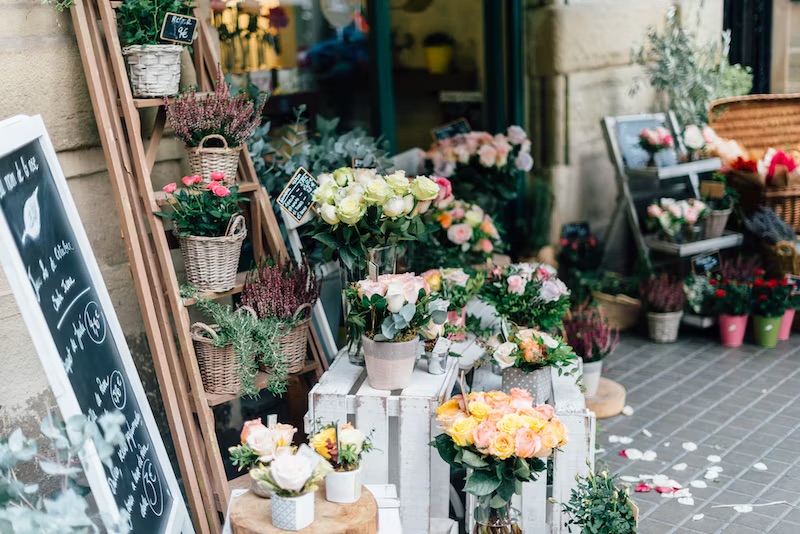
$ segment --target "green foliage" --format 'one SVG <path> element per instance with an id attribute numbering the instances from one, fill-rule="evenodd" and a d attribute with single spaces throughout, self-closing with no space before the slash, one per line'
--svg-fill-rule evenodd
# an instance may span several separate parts
<path id="1" fill-rule="evenodd" d="M 626 277 L 618 273 L 608 271 L 604 271 L 599 278 L 589 280 L 589 284 L 592 290 L 599 291 L 611 295 L 625 295 L 635 299 L 639 294 L 639 280 L 635 277 Z"/>
<path id="2" fill-rule="evenodd" d="M 125 0 L 117 10 L 117 19 L 119 38 L 123 46 L 136 45 L 146 45 L 165 44 L 158 37 L 167 12 L 183 15 L 191 15 L 193 6 L 193 0 Z M 60 0 L 61 4 L 65 0 Z"/>
<path id="3" fill-rule="evenodd" d="M 792 289 L 785 278 L 781 280 L 763 278 L 763 271 L 759 271 L 756 278 L 754 279 L 751 292 L 753 305 L 752 310 L 752 314 L 767 317 L 777 317 L 782 316 L 789 305 L 789 300 Z"/>
<path id="4" fill-rule="evenodd" d="M 41 3 L 45 5 L 51 5 L 57 12 L 62 12 L 74 6 L 75 4 L 75 0 L 41 0 Z"/>
<path id="5" fill-rule="evenodd" d="M 723 279 L 714 279 L 710 281 L 712 289 L 712 308 L 716 314 L 738 316 L 749 314 L 752 304 L 752 295 L 751 286 L 749 283 L 736 280 L 729 280 Z"/>
<path id="6" fill-rule="evenodd" d="M 638 531 L 630 502 L 629 489 L 619 490 L 614 483 L 614 477 L 609 477 L 605 470 L 599 474 L 591 473 L 585 477 L 576 477 L 577 487 L 573 489 L 568 503 L 561 503 L 562 509 L 569 517 L 564 526 L 568 527 L 569 531 L 573 532 L 572 526 L 578 527 L 577 531 L 586 534 L 634 534 Z"/>
<path id="7" fill-rule="evenodd" d="M 258 466 L 260 455 L 253 450 L 248 444 L 241 444 L 237 446 L 229 448 L 231 462 L 233 466 L 237 467 L 237 471 L 241 471 L 243 469 L 249 469 Z"/>
<path id="8" fill-rule="evenodd" d="M 213 190 L 201 188 L 199 182 L 173 192 L 174 203 L 169 205 L 169 211 L 154 212 L 159 217 L 174 221 L 177 230 L 181 236 L 199 236 L 216 237 L 225 235 L 234 216 L 240 212 L 239 203 L 244 202 L 249 202 L 249 198 L 238 196 L 238 186 L 234 185 L 229 188 L 218 186 Z M 220 196 L 223 191 L 227 192 L 224 196 Z M 169 184 L 166 188 L 176 184 Z"/>

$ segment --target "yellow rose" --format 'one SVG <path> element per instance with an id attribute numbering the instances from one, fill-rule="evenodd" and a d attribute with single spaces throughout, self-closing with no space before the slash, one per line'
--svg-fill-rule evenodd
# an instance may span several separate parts
<path id="1" fill-rule="evenodd" d="M 541 418 L 524 414 L 519 417 L 521 417 L 526 427 L 537 433 L 539 433 L 542 429 L 547 423 L 547 421 Z"/>
<path id="2" fill-rule="evenodd" d="M 482 216 L 474 211 L 470 210 L 465 214 L 464 218 L 464 222 L 470 226 L 474 228 L 480 226 L 482 222 Z"/>
<path id="3" fill-rule="evenodd" d="M 424 176 L 419 176 L 411 182 L 410 190 L 414 197 L 419 201 L 432 201 L 438 196 L 439 190 L 439 185 L 428 177 Z"/>
<path id="4" fill-rule="evenodd" d="M 441 290 L 442 282 L 442 276 L 439 270 L 431 270 L 423 274 L 431 289 L 433 291 L 437 292 Z"/>
<path id="5" fill-rule="evenodd" d="M 381 178 L 376 178 L 367 184 L 365 190 L 364 197 L 367 202 L 377 205 L 383 205 L 391 195 L 391 190 L 386 181 Z"/>
<path id="6" fill-rule="evenodd" d="M 542 440 L 542 444 L 543 448 L 551 449 L 557 447 L 566 442 L 566 430 L 562 423 L 558 420 L 552 420 L 543 427 L 539 433 Z"/>
<path id="7" fill-rule="evenodd" d="M 506 402 L 510 401 L 510 396 L 504 392 L 498 391 L 491 391 L 486 393 L 487 396 L 494 401 L 499 402 Z"/>
<path id="8" fill-rule="evenodd" d="M 512 434 L 518 429 L 524 426 L 526 426 L 524 421 L 521 416 L 512 413 L 504 415 L 497 423 L 497 427 L 500 431 Z"/>
<path id="9" fill-rule="evenodd" d="M 481 402 L 475 401 L 469 402 L 469 410 L 472 417 L 479 421 L 483 421 L 488 415 L 490 408 L 488 404 Z"/>
<path id="10" fill-rule="evenodd" d="M 442 427 L 445 431 L 459 419 L 466 417 L 465 413 L 461 409 L 460 405 L 457 399 L 450 399 L 439 407 L 436 412 L 437 414 L 437 420 L 441 423 Z"/>
<path id="11" fill-rule="evenodd" d="M 478 421 L 472 417 L 463 417 L 455 422 L 449 429 L 444 431 L 449 435 L 458 446 L 465 447 L 470 445 L 473 443 L 472 430 L 478 425 Z"/>
<path id="12" fill-rule="evenodd" d="M 560 447 L 566 444 L 568 440 L 568 433 L 567 429 L 561 420 L 557 419 L 553 419 L 549 421 L 549 425 L 553 428 L 554 433 L 558 439 L 558 446 Z"/>
<path id="13" fill-rule="evenodd" d="M 320 455 L 327 459 L 331 459 L 330 449 L 331 443 L 334 448 L 336 444 L 336 432 L 333 426 L 325 429 L 313 436 L 311 443 L 312 448 Z"/>
<path id="14" fill-rule="evenodd" d="M 398 171 L 385 177 L 387 185 L 390 187 L 396 196 L 404 196 L 409 193 L 410 183 L 404 171 Z"/>
<path id="15" fill-rule="evenodd" d="M 489 453 L 501 459 L 505 459 L 515 453 L 515 443 L 514 439 L 511 435 L 504 432 L 498 432 L 490 439 L 489 448 Z"/>
<path id="16" fill-rule="evenodd" d="M 337 207 L 337 214 L 339 219 L 346 224 L 352 226 L 358 223 L 364 215 L 366 208 L 358 199 L 351 197 L 347 197 L 340 201 Z"/>

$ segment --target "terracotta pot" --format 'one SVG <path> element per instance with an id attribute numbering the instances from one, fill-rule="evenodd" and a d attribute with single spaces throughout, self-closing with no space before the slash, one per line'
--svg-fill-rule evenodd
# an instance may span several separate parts
<path id="1" fill-rule="evenodd" d="M 722 345 L 728 347 L 738 347 L 742 345 L 747 325 L 748 315 L 735 316 L 729 315 L 719 315 L 719 321 L 720 335 Z"/>
<path id="2" fill-rule="evenodd" d="M 778 341 L 787 341 L 790 336 L 793 322 L 796 314 L 796 310 L 792 308 L 786 310 L 784 315 L 782 319 L 781 325 L 779 330 Z"/>
<path id="3" fill-rule="evenodd" d="M 410 385 L 419 348 L 419 342 L 417 338 L 404 342 L 377 342 L 365 336 L 361 337 L 369 384 L 373 388 L 381 390 L 391 390 L 404 389 Z"/>

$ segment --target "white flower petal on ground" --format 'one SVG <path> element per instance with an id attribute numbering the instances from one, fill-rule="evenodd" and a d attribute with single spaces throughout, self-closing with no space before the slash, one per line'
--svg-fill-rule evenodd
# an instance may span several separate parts
<path id="1" fill-rule="evenodd" d="M 753 467 L 754 469 L 762 471 L 766 471 L 767 470 L 767 466 L 763 463 L 761 462 L 759 462 L 753 465 Z"/>
<path id="2" fill-rule="evenodd" d="M 706 460 L 712 463 L 717 463 L 721 462 L 721 457 L 717 455 L 709 455 Z"/>
<path id="3" fill-rule="evenodd" d="M 705 481 L 699 480 L 694 480 L 690 482 L 691 487 L 702 489 L 707 488 L 707 484 Z"/>
<path id="4" fill-rule="evenodd" d="M 663 445 L 665 448 L 670 446 L 671 442 L 665 442 Z"/>
<path id="5" fill-rule="evenodd" d="M 749 505 L 735 505 L 737 506 L 733 506 L 733 508 L 736 512 L 743 513 L 748 513 L 752 511 L 753 507 Z"/>
<path id="6" fill-rule="evenodd" d="M 628 482 L 631 483 L 637 482 L 641 479 L 638 477 L 626 475 L 622 475 L 624 476 L 620 476 L 620 480 L 624 482 Z"/>
<path id="7" fill-rule="evenodd" d="M 679 504 L 691 506 L 694 505 L 694 499 L 691 497 L 682 497 L 677 499 Z"/>
<path id="8" fill-rule="evenodd" d="M 671 498 L 669 499 L 675 498 L 674 492 L 672 493 L 661 493 L 661 497 L 664 498 Z"/>
<path id="9" fill-rule="evenodd" d="M 707 470 L 711 472 L 715 472 L 720 473 L 724 470 L 723 467 L 716 465 L 712 466 L 710 466 Z"/>
<path id="10" fill-rule="evenodd" d="M 697 445 L 693 442 L 686 442 L 682 444 L 683 449 L 687 451 L 692 452 L 697 450 Z"/>
<path id="11" fill-rule="evenodd" d="M 715 480 L 719 477 L 719 473 L 716 471 L 710 471 L 710 470 L 705 473 L 704 478 L 707 480 Z"/>
<path id="12" fill-rule="evenodd" d="M 692 521 L 698 521 L 703 519 L 704 518 L 704 514 L 696 514 L 692 516 Z"/>
<path id="13" fill-rule="evenodd" d="M 633 439 L 629 437 L 625 436 L 619 436 L 619 443 L 624 444 L 631 444 L 633 441 Z"/>
<path id="14" fill-rule="evenodd" d="M 687 464 L 685 463 L 680 463 L 673 466 L 672 469 L 676 471 L 683 471 L 687 468 Z"/>
<path id="15" fill-rule="evenodd" d="M 602 447 L 597 447 L 595 450 L 596 455 L 602 455 L 606 453 L 606 449 Z"/>
<path id="16" fill-rule="evenodd" d="M 626 416 L 631 416 L 634 414 L 634 410 L 630 405 L 626 405 L 622 410 L 622 414 Z"/>
<path id="17" fill-rule="evenodd" d="M 673 487 L 669 483 L 670 479 L 667 475 L 659 474 L 652 477 L 652 483 L 657 486 L 668 487 Z"/>
<path id="18" fill-rule="evenodd" d="M 641 433 L 647 437 L 652 437 L 652 433 L 647 429 L 642 429 Z"/>
<path id="19" fill-rule="evenodd" d="M 645 481 L 651 481 L 654 479 L 654 475 L 640 474 L 639 477 L 640 480 Z"/>
<path id="20" fill-rule="evenodd" d="M 655 451 L 649 450 L 644 452 L 641 459 L 644 461 L 653 461 L 656 459 L 657 455 Z"/>
<path id="21" fill-rule="evenodd" d="M 608 438 L 609 443 L 618 443 L 620 439 L 620 436 L 614 435 L 610 435 Z"/>
<path id="22" fill-rule="evenodd" d="M 643 455 L 642 451 L 639 450 L 634 448 L 630 448 L 625 450 L 626 456 L 629 460 L 637 460 L 642 459 Z"/>

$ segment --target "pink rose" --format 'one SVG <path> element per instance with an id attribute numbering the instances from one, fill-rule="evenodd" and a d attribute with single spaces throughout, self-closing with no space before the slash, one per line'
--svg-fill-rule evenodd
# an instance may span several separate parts
<path id="1" fill-rule="evenodd" d="M 671 147 L 673 144 L 673 138 L 671 134 L 667 133 L 665 133 L 662 138 L 662 146 L 667 147 Z"/>
<path id="2" fill-rule="evenodd" d="M 221 171 L 215 171 L 217 172 L 212 172 L 210 175 L 211 180 L 216 181 L 224 181 L 225 179 L 225 173 Z"/>
<path id="3" fill-rule="evenodd" d="M 515 434 L 515 453 L 517 457 L 524 458 L 531 458 L 542 449 L 542 443 L 540 437 L 529 428 L 523 427 L 517 430 Z"/>
<path id="4" fill-rule="evenodd" d="M 508 128 L 507 134 L 508 140 L 511 144 L 517 145 L 521 144 L 527 139 L 527 135 L 523 128 L 517 125 L 513 125 Z"/>
<path id="5" fill-rule="evenodd" d="M 412 212 L 412 216 L 421 215 L 427 212 L 431 205 L 431 201 L 422 201 L 424 202 L 419 202 Z"/>
<path id="6" fill-rule="evenodd" d="M 501 134 L 497 134 L 495 137 L 494 147 L 499 157 L 507 156 L 512 149 L 511 145 L 507 142 L 505 137 Z"/>
<path id="7" fill-rule="evenodd" d="M 460 206 L 456 206 L 451 210 L 450 214 L 452 217 L 454 221 L 458 221 L 464 218 L 465 214 L 465 210 Z"/>
<path id="8" fill-rule="evenodd" d="M 175 192 L 177 188 L 177 186 L 175 182 L 173 182 L 166 185 L 162 188 L 163 191 L 169 194 L 171 194 Z"/>
<path id="9" fill-rule="evenodd" d="M 510 392 L 511 398 L 510 404 L 512 409 L 516 410 L 520 410 L 531 407 L 533 403 L 533 398 L 528 390 L 517 388 L 512 388 Z"/>
<path id="10" fill-rule="evenodd" d="M 683 214 L 681 209 L 679 205 L 674 204 L 669 207 L 669 211 L 674 217 L 678 217 L 678 218 L 682 217 Z"/>
<path id="11" fill-rule="evenodd" d="M 472 432 L 473 442 L 478 450 L 484 450 L 488 449 L 491 437 L 496 431 L 495 424 L 487 420 L 485 420 L 475 427 Z"/>
<path id="12" fill-rule="evenodd" d="M 483 253 L 490 254 L 493 250 L 493 245 L 490 240 L 486 238 L 483 238 L 478 241 L 477 246 Z"/>
<path id="13" fill-rule="evenodd" d="M 508 277 L 507 283 L 509 292 L 521 296 L 524 294 L 527 283 L 521 276 L 517 275 L 513 275 Z"/>
<path id="14" fill-rule="evenodd" d="M 268 428 L 262 423 L 261 418 L 256 418 L 258 419 L 250 420 L 245 422 L 240 436 L 242 443 L 246 443 L 247 437 L 254 428 Z"/>
<path id="15" fill-rule="evenodd" d="M 451 182 L 446 178 L 441 176 L 437 176 L 433 179 L 439 186 L 439 192 L 435 200 L 439 201 L 443 200 L 452 195 L 452 186 Z"/>
<path id="16" fill-rule="evenodd" d="M 465 164 L 469 162 L 471 155 L 467 147 L 463 146 L 459 146 L 454 149 L 454 153 L 459 163 Z"/>
<path id="17" fill-rule="evenodd" d="M 203 180 L 202 176 L 200 175 L 193 175 L 191 178 L 195 184 L 201 183 Z"/>
<path id="18" fill-rule="evenodd" d="M 554 409 L 551 405 L 545 404 L 540 404 L 535 406 L 535 410 L 544 418 L 548 420 L 552 419 L 555 415 Z"/>
<path id="19" fill-rule="evenodd" d="M 463 223 L 453 225 L 448 229 L 447 234 L 448 239 L 455 244 L 462 245 L 468 242 L 472 238 L 473 232 L 472 228 L 468 225 Z"/>
<path id="20" fill-rule="evenodd" d="M 692 207 L 690 207 L 686 210 L 685 217 L 687 224 L 693 224 L 698 221 L 699 215 L 698 210 Z"/>
<path id="21" fill-rule="evenodd" d="M 478 150 L 478 154 L 480 163 L 485 167 L 489 168 L 494 166 L 496 161 L 497 155 L 497 151 L 490 145 L 482 145 Z"/>
<path id="22" fill-rule="evenodd" d="M 221 185 L 216 186 L 212 191 L 217 197 L 225 197 L 229 195 L 230 194 L 230 190 L 226 187 Z"/>
<path id="23" fill-rule="evenodd" d="M 651 204 L 653 205 L 648 206 L 647 212 L 649 217 L 654 218 L 656 218 L 660 216 L 663 212 L 663 211 L 659 205 L 655 204 Z"/>
<path id="24" fill-rule="evenodd" d="M 524 172 L 528 172 L 532 169 L 533 165 L 533 158 L 529 153 L 525 152 L 520 152 L 515 159 L 515 167 L 519 170 Z"/>
<path id="25" fill-rule="evenodd" d="M 539 297 L 546 302 L 554 302 L 563 296 L 568 294 L 569 291 L 564 283 L 559 278 L 552 278 L 543 282 L 539 292 Z"/>
<path id="26" fill-rule="evenodd" d="M 712 144 L 717 141 L 717 136 L 713 129 L 707 125 L 702 128 L 702 134 L 706 144 Z"/>
<path id="27" fill-rule="evenodd" d="M 370 280 L 363 280 L 357 283 L 358 289 L 358 294 L 361 296 L 365 296 L 369 299 L 371 299 L 373 295 L 378 295 L 383 296 L 386 292 L 386 286 L 378 282 Z"/>
<path id="28" fill-rule="evenodd" d="M 186 186 L 189 187 L 193 185 L 194 185 L 194 181 L 192 177 L 188 176 L 184 176 L 182 179 L 182 183 Z"/>

